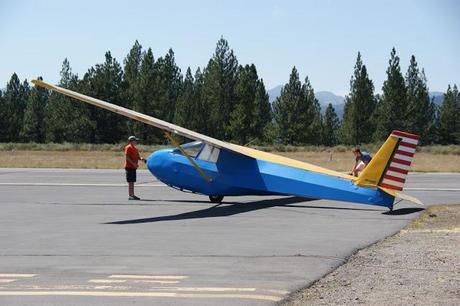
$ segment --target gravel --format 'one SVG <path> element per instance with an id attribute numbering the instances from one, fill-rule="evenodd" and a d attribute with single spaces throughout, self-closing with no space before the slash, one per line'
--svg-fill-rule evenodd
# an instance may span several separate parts
<path id="1" fill-rule="evenodd" d="M 460 205 L 440 205 L 431 207 L 399 233 L 375 244 L 354 254 L 346 263 L 309 287 L 301 290 L 279 304 L 286 306 L 301 305 L 354 305 L 358 304 L 367 305 L 460 305 Z"/>

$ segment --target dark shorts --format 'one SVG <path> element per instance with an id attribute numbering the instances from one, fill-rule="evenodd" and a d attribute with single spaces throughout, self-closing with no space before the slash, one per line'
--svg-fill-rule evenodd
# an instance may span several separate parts
<path id="1" fill-rule="evenodd" d="M 136 173 L 136 169 L 132 169 L 126 168 L 125 167 L 126 177 L 127 182 L 136 182 L 137 177 Z"/>

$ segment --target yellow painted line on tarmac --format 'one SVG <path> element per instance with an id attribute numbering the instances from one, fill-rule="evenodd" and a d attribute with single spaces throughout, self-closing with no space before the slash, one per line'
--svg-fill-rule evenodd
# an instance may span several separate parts
<path id="1" fill-rule="evenodd" d="M 8 283 L 16 281 L 18 279 L 0 279 L 0 283 Z"/>
<path id="2" fill-rule="evenodd" d="M 103 289 L 101 290 L 108 289 L 113 289 L 113 286 L 109 286 L 105 285 L 106 286 L 96 286 L 93 288 L 99 290 Z"/>
<path id="3" fill-rule="evenodd" d="M 175 281 L 171 280 L 172 281 L 164 280 L 151 280 L 147 279 L 149 280 L 131 280 L 132 282 L 137 283 L 147 283 L 164 284 L 175 284 L 179 283 L 179 281 Z"/>
<path id="4" fill-rule="evenodd" d="M 235 288 L 215 287 L 155 287 L 150 289 L 153 289 L 151 290 L 172 291 L 186 291 L 207 292 L 226 292 L 230 291 L 241 292 L 252 292 L 256 291 L 256 288 Z"/>
<path id="5" fill-rule="evenodd" d="M 276 290 L 270 289 L 266 289 L 262 291 L 278 294 L 285 295 L 290 293 L 289 291 L 283 290 Z"/>
<path id="6" fill-rule="evenodd" d="M 405 191 L 460 191 L 460 189 L 458 188 L 440 188 L 422 187 L 411 187 L 413 188 L 407 187 L 409 188 L 404 188 Z"/>
<path id="7" fill-rule="evenodd" d="M 95 283 L 122 283 L 126 282 L 126 280 L 116 279 L 91 279 L 93 280 L 89 280 L 88 282 Z"/>
<path id="8" fill-rule="evenodd" d="M 0 277 L 13 277 L 24 278 L 28 278 L 36 276 L 36 274 L 19 274 L 9 273 L 7 274 L 0 274 Z"/>
<path id="9" fill-rule="evenodd" d="M 124 187 L 128 186 L 126 183 L 122 184 L 118 184 L 114 183 L 115 184 L 105 183 L 50 183 L 41 183 L 29 182 L 11 183 L 7 183 L 1 182 L 0 186 L 50 186 L 73 187 Z M 141 185 L 136 185 L 136 187 L 167 187 L 167 185 L 163 184 L 139 184 Z"/>
<path id="10" fill-rule="evenodd" d="M 115 274 L 117 275 L 110 275 L 109 278 L 114 278 L 133 279 L 148 279 L 167 280 L 180 280 L 188 278 L 188 276 L 183 276 L 163 275 L 129 275 L 119 274 L 121 275 Z"/>
<path id="11" fill-rule="evenodd" d="M 193 293 L 184 293 L 162 292 L 127 292 L 93 291 L 0 291 L 0 296 L 74 296 L 97 297 L 147 297 L 180 298 L 193 298 L 238 299 L 248 299 L 272 301 L 277 302 L 281 300 L 282 298 L 278 296 L 253 294 L 225 294 L 207 293 L 203 294 Z"/>

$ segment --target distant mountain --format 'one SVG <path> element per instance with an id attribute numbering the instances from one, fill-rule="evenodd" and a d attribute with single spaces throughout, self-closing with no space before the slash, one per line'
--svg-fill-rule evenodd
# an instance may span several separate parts
<path id="1" fill-rule="evenodd" d="M 444 94 L 443 92 L 439 92 L 433 91 L 434 92 L 429 92 L 430 99 L 434 99 L 435 104 L 439 105 L 438 106 L 442 105 L 442 104 L 444 100 Z"/>
<path id="2" fill-rule="evenodd" d="M 321 105 L 322 109 L 324 105 L 324 109 L 330 102 L 333 106 L 336 105 L 340 105 L 345 103 L 345 98 L 342 96 L 336 95 L 333 93 L 329 91 L 320 91 L 315 93 L 315 96 L 318 100 Z"/>
<path id="3" fill-rule="evenodd" d="M 329 91 L 320 91 L 315 93 L 315 96 L 318 100 L 320 104 L 322 113 L 324 113 L 329 103 L 331 103 L 333 106 L 338 117 L 342 119 L 344 108 L 345 99 L 343 96 L 337 95 Z"/>
<path id="4" fill-rule="evenodd" d="M 339 118 L 341 118 L 343 114 L 343 110 L 345 98 L 341 96 L 335 94 L 329 91 L 320 91 L 315 93 L 315 96 L 318 100 L 320 104 L 323 113 L 330 102 L 333 106 Z M 279 85 L 269 90 L 268 91 L 270 103 L 273 103 L 276 99 L 276 98 L 280 96 L 282 85 Z"/>
<path id="5" fill-rule="evenodd" d="M 320 91 L 315 93 L 315 96 L 318 100 L 320 104 L 323 114 L 328 104 L 331 103 L 333 106 L 339 118 L 342 118 L 343 114 L 345 99 L 343 96 L 337 95 L 332 92 L 328 91 Z M 280 94 L 281 93 L 282 85 L 279 85 L 269 90 L 268 91 L 270 103 L 273 103 Z M 430 99 L 434 98 L 434 102 L 439 106 L 442 105 L 444 98 L 444 93 L 442 92 L 432 91 L 434 92 L 429 92 Z"/>
<path id="6" fill-rule="evenodd" d="M 281 90 L 283 86 L 281 85 L 279 85 L 269 90 L 268 91 L 269 99 L 270 103 L 273 103 L 276 98 L 280 96 Z"/>

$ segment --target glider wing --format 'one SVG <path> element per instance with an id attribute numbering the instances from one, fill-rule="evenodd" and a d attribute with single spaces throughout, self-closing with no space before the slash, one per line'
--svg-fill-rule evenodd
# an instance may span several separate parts
<path id="1" fill-rule="evenodd" d="M 127 117 L 156 127 L 174 134 L 180 135 L 190 139 L 203 141 L 203 142 L 221 149 L 225 149 L 231 151 L 253 158 L 301 169 L 347 179 L 354 180 L 355 178 L 349 175 L 299 161 L 282 156 L 261 151 L 247 147 L 237 145 L 219 140 L 190 130 L 168 122 L 110 103 L 91 97 L 54 85 L 38 80 L 32 80 L 32 84 L 58 92 L 67 96 L 119 114 Z"/>

